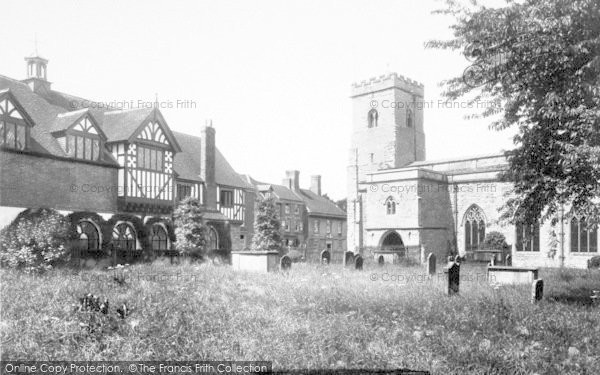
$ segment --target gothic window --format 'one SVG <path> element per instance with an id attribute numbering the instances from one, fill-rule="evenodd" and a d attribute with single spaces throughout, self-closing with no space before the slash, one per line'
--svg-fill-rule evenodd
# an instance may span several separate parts
<path id="1" fill-rule="evenodd" d="M 378 113 L 376 109 L 372 108 L 368 113 L 368 127 L 370 128 L 377 127 L 378 125 Z"/>
<path id="2" fill-rule="evenodd" d="M 407 109 L 406 116 L 406 123 L 407 127 L 413 128 L 413 113 L 411 109 Z"/>
<path id="3" fill-rule="evenodd" d="M 485 236 L 485 217 L 483 212 L 479 206 L 474 205 L 469 208 L 465 214 L 464 224 L 465 232 L 465 251 L 474 251 L 482 248 Z"/>
<path id="4" fill-rule="evenodd" d="M 27 124 L 20 113 L 10 99 L 6 98 L 0 101 L 0 144 L 7 147 L 20 150 L 24 150 L 27 146 L 27 138 L 28 134 L 27 129 Z"/>
<path id="5" fill-rule="evenodd" d="M 331 233 L 331 220 L 327 220 L 326 223 L 326 233 L 329 234 Z"/>
<path id="6" fill-rule="evenodd" d="M 389 215 L 394 215 L 396 212 L 396 203 L 391 196 L 386 199 L 385 207 L 386 205 L 386 214 Z"/>
<path id="7" fill-rule="evenodd" d="M 589 227 L 585 217 L 575 217 L 571 219 L 570 228 L 571 252 L 590 252 L 594 253 L 598 251 L 597 246 L 597 227 Z"/>
<path id="8" fill-rule="evenodd" d="M 136 249 L 136 240 L 135 231 L 131 225 L 127 223 L 121 223 L 116 225 L 113 229 L 112 238 L 112 242 L 115 248 L 115 249 L 132 251 Z"/>
<path id="9" fill-rule="evenodd" d="M 99 233 L 95 225 L 91 222 L 87 220 L 83 220 L 77 225 L 76 229 L 78 237 L 78 241 L 77 246 L 79 250 L 84 251 L 96 251 L 100 249 L 100 238 Z"/>
<path id="10" fill-rule="evenodd" d="M 152 228 L 151 242 L 152 250 L 157 252 L 161 252 L 167 250 L 168 250 L 168 245 L 167 234 L 165 230 L 162 225 L 158 224 L 153 224 L 151 228 Z"/>
<path id="11" fill-rule="evenodd" d="M 100 157 L 102 145 L 101 139 L 95 127 L 88 117 L 84 117 L 75 125 L 68 130 L 66 136 L 65 152 L 69 156 L 86 160 L 98 160 Z"/>
<path id="12" fill-rule="evenodd" d="M 516 242 L 515 246 L 517 251 L 532 252 L 539 252 L 540 248 L 539 244 L 540 228 L 538 223 L 530 225 L 524 224 L 516 224 Z"/>

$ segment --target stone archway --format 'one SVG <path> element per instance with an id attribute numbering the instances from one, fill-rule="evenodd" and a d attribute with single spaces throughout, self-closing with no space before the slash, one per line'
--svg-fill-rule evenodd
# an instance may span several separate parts
<path id="1" fill-rule="evenodd" d="M 402 239 L 400 235 L 395 231 L 389 231 L 383 235 L 380 244 L 379 248 L 384 251 L 404 251 L 405 247 Z"/>

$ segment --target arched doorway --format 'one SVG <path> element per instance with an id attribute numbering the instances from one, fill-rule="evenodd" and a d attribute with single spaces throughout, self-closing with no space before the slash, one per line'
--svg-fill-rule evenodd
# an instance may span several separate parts
<path id="1" fill-rule="evenodd" d="M 79 252 L 80 256 L 85 256 L 100 252 L 101 247 L 101 242 L 100 233 L 97 227 L 92 221 L 88 220 L 81 220 L 76 227 L 77 235 L 76 250 Z"/>
<path id="2" fill-rule="evenodd" d="M 162 224 L 158 223 L 154 223 L 151 228 L 151 238 L 150 236 L 151 243 L 151 247 L 155 255 L 161 255 L 165 253 L 168 249 L 168 239 L 167 232 Z"/>
<path id="3" fill-rule="evenodd" d="M 115 250 L 126 251 L 134 251 L 136 248 L 136 237 L 134 228 L 130 224 L 125 222 L 121 222 L 116 225 L 113 229 L 112 238 L 112 243 L 115 249 Z"/>
<path id="4" fill-rule="evenodd" d="M 391 231 L 384 236 L 382 240 L 380 248 L 385 251 L 404 251 L 404 245 L 401 237 L 396 231 Z"/>
<path id="5" fill-rule="evenodd" d="M 208 250 L 214 250 L 219 249 L 219 240 L 218 233 L 214 227 L 210 226 L 209 225 L 208 242 Z"/>

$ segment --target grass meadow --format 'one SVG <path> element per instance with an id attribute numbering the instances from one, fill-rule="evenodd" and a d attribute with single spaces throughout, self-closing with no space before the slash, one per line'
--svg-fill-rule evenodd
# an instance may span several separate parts
<path id="1" fill-rule="evenodd" d="M 461 268 L 460 296 L 447 297 L 443 273 L 428 278 L 423 268 L 366 264 L 364 271 L 346 270 L 340 265 L 294 264 L 290 273 L 254 274 L 233 271 L 229 266 L 187 264 L 175 265 L 159 262 L 130 266 L 124 285 L 114 282 L 112 270 L 54 270 L 41 275 L 29 275 L 11 270 L 1 270 L 1 309 L 0 335 L 3 360 L 272 360 L 274 370 L 360 368 L 425 370 L 436 374 L 509 373 L 566 374 L 600 374 L 600 307 L 590 305 L 591 289 L 600 289 L 600 271 L 574 270 L 540 270 L 540 277 L 545 280 L 545 299 L 536 305 L 530 304 L 530 286 L 492 287 L 485 281 L 485 267 L 465 264 Z M 108 315 L 75 311 L 74 305 L 86 292 L 109 298 L 112 307 L 125 302 L 133 309 L 129 317 L 121 320 L 112 312 Z"/>

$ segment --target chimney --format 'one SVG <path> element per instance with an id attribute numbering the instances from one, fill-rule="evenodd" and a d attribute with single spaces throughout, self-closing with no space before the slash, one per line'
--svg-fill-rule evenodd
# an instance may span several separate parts
<path id="1" fill-rule="evenodd" d="M 291 190 L 298 191 L 300 190 L 299 183 L 299 171 L 297 170 L 289 170 L 287 171 L 286 172 L 286 179 L 284 179 L 284 183 L 287 187 L 291 189 Z M 285 181 L 287 181 L 287 185 L 286 183 Z"/>
<path id="2" fill-rule="evenodd" d="M 215 178 L 215 155 L 216 151 L 215 140 L 215 130 L 212 126 L 212 120 L 207 120 L 205 125 L 201 132 L 201 144 L 200 155 L 201 177 L 204 181 L 205 187 L 204 205 L 208 208 L 215 209 L 217 208 L 217 186 Z"/>
<path id="3" fill-rule="evenodd" d="M 321 175 L 315 175 L 311 176 L 311 183 L 310 190 L 314 193 L 320 196 L 321 196 Z"/>

